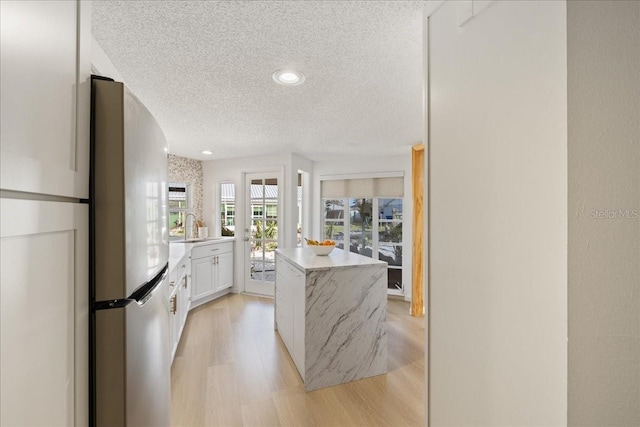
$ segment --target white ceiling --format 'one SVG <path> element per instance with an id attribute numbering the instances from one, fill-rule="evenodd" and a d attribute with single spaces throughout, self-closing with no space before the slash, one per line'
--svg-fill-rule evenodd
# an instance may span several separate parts
<path id="1" fill-rule="evenodd" d="M 407 1 L 93 1 L 93 34 L 129 86 L 157 118 L 166 135 L 172 154 L 204 160 L 290 152 L 298 153 L 312 160 L 327 160 L 343 154 L 357 154 L 365 157 L 407 154 L 411 145 L 421 142 L 423 133 L 422 12 L 425 2 Z M 275 84 L 271 73 L 282 68 L 293 68 L 306 74 L 306 82 L 299 86 L 288 87 Z M 200 153 L 206 148 L 214 152 L 210 157 Z"/>

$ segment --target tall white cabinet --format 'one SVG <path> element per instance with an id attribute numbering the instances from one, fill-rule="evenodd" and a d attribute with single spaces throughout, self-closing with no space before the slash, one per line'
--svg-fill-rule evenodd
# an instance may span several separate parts
<path id="1" fill-rule="evenodd" d="M 0 136 L 0 263 L 0 365 L 0 425 L 46 425 L 83 426 L 88 424 L 88 207 L 79 200 L 88 198 L 89 152 L 91 1 L 5 1 L 0 3 L 0 89 L 1 95 Z"/>
<path id="2" fill-rule="evenodd" d="M 88 322 L 88 210 L 86 205 L 66 203 L 1 198 L 0 203 L 1 237 L 0 242 L 0 373 L 0 425 L 13 426 L 31 425 L 80 426 L 87 424 Z"/>
<path id="3" fill-rule="evenodd" d="M 90 52 L 91 48 L 90 19 L 90 1 L 1 1 L 0 6 L 0 29 L 1 33 L 0 60 L 1 107 L 0 130 L 1 146 L 0 155 L 1 185 L 3 189 L 81 198 L 88 198 L 88 182 L 90 91 Z"/>

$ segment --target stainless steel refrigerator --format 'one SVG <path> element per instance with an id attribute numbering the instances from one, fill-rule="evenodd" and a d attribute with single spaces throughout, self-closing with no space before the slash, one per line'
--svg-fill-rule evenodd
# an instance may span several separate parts
<path id="1" fill-rule="evenodd" d="M 90 302 L 91 306 L 90 343 L 90 423 L 99 426 L 168 426 L 170 422 L 170 378 L 169 307 L 165 295 L 168 279 L 167 162 L 166 140 L 156 120 L 140 101 L 121 83 L 95 76 L 92 79 L 90 207 Z"/>

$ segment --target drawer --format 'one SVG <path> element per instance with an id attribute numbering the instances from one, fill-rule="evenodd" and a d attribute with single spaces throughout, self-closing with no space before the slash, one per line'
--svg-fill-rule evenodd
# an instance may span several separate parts
<path id="1" fill-rule="evenodd" d="M 212 256 L 218 255 L 222 253 L 233 252 L 233 242 L 225 242 L 223 243 L 219 243 L 197 246 L 192 249 L 191 254 L 192 259 L 194 259 Z"/>
<path id="2" fill-rule="evenodd" d="M 170 272 L 169 275 L 169 279 L 170 283 L 176 283 L 181 280 L 184 275 L 190 271 L 190 265 L 191 261 L 189 257 L 185 255 L 182 259 L 180 259 Z"/>
<path id="3" fill-rule="evenodd" d="M 190 270 L 190 260 L 186 257 L 185 256 L 178 264 L 175 268 L 176 275 L 175 276 L 177 280 L 178 281 L 183 280 L 182 279 Z"/>
<path id="4" fill-rule="evenodd" d="M 179 272 L 177 265 L 175 268 L 170 271 L 169 276 L 169 281 L 170 283 L 174 283 L 177 281 Z"/>

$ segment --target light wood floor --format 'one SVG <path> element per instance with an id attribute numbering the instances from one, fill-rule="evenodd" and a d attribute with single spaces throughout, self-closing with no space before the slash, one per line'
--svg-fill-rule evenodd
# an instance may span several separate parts
<path id="1" fill-rule="evenodd" d="M 409 302 L 389 300 L 388 313 L 389 372 L 383 375 L 306 393 L 295 367 L 279 336 L 273 329 L 273 299 L 244 295 L 231 294 L 197 308 L 190 313 L 172 368 L 172 409 L 174 426 L 297 426 L 424 426 L 424 319 L 409 316 Z"/>

